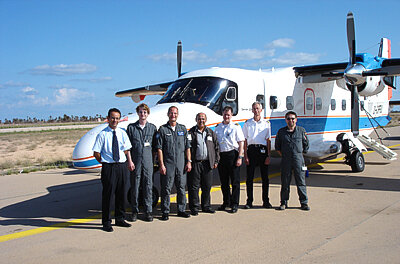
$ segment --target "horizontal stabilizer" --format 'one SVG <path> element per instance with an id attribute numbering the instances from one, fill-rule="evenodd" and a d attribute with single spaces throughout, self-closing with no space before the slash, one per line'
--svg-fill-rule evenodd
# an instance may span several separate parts
<path id="1" fill-rule="evenodd" d="M 173 81 L 165 83 L 151 85 L 143 87 L 135 88 L 117 92 L 114 96 L 121 97 L 144 96 L 151 95 L 162 95 L 167 91 L 168 87 Z"/>

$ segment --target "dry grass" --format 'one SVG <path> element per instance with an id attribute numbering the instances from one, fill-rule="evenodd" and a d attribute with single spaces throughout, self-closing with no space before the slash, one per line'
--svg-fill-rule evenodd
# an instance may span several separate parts
<path id="1" fill-rule="evenodd" d="M 75 130 L 62 130 L 48 131 L 0 134 L 0 142 L 2 142 L 0 150 L 0 155 L 2 158 L 0 162 L 0 175 L 3 175 L 13 173 L 26 172 L 55 167 L 64 167 L 71 164 L 73 150 L 75 145 L 79 140 L 89 129 L 77 129 Z"/>

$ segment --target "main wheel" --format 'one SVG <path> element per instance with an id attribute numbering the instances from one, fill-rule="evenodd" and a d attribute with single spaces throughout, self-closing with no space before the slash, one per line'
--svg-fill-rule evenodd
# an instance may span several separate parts
<path id="1" fill-rule="evenodd" d="M 349 162 L 353 172 L 360 172 L 364 171 L 365 166 L 365 162 L 363 154 L 358 150 L 357 150 L 353 152 L 350 157 L 350 161 Z"/>

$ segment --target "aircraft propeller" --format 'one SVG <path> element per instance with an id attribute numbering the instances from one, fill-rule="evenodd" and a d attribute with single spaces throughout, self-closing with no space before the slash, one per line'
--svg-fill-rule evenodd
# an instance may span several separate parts
<path id="1" fill-rule="evenodd" d="M 178 79 L 182 74 L 181 75 L 182 60 L 182 45 L 181 41 L 178 41 L 177 48 L 177 65 L 178 75 Z"/>
<path id="2" fill-rule="evenodd" d="M 354 136 L 358 136 L 359 132 L 359 105 L 358 90 L 357 86 L 365 83 L 365 77 L 362 76 L 362 72 L 366 69 L 361 65 L 356 63 L 356 52 L 355 39 L 354 16 L 350 11 L 347 15 L 347 36 L 349 52 L 350 59 L 348 67 L 344 70 L 344 77 L 347 83 L 351 93 L 351 130 Z M 362 66 L 363 70 L 358 66 Z"/>

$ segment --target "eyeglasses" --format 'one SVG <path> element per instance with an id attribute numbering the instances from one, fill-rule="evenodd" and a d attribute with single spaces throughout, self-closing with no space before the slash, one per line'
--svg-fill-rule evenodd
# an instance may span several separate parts
<path id="1" fill-rule="evenodd" d="M 295 120 L 297 118 L 286 118 L 286 120 L 290 121 L 291 120 Z"/>

